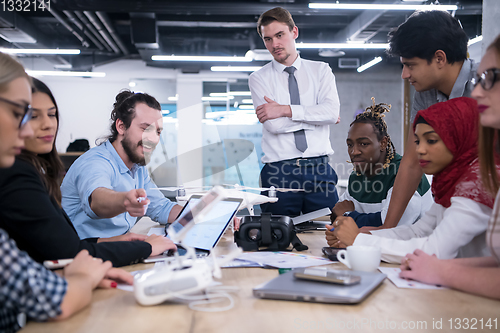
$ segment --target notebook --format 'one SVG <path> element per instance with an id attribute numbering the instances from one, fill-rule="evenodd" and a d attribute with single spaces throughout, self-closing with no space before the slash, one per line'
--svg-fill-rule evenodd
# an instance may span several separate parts
<path id="1" fill-rule="evenodd" d="M 211 249 L 217 245 L 232 219 L 236 214 L 243 199 L 239 198 L 225 198 L 220 201 L 193 227 L 188 231 L 181 244 L 195 248 L 197 257 L 209 256 Z M 178 215 L 176 220 L 191 212 L 191 209 L 200 201 L 201 195 L 193 195 L 186 204 Z M 144 262 L 154 262 L 168 259 L 170 256 L 166 253 L 161 255 L 151 257 L 144 259 Z M 186 250 L 181 246 L 177 244 L 179 256 L 186 254 Z"/>
<path id="2" fill-rule="evenodd" d="M 297 279 L 293 276 L 294 271 L 289 271 L 268 282 L 254 288 L 253 293 L 255 297 L 267 299 L 287 300 L 298 301 L 328 303 L 359 303 L 364 299 L 381 284 L 387 275 L 377 272 L 368 272 L 352 271 L 352 273 L 361 277 L 360 283 L 352 285 L 340 285 L 324 282 L 304 280 Z"/>

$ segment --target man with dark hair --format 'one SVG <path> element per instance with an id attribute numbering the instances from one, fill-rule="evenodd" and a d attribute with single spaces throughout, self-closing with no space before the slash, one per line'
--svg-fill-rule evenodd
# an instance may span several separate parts
<path id="1" fill-rule="evenodd" d="M 407 79 L 416 90 L 411 113 L 411 124 L 418 110 L 426 109 L 436 103 L 463 96 L 469 97 L 473 88 L 471 81 L 477 71 L 477 66 L 472 59 L 467 59 L 467 48 L 468 38 L 459 21 L 445 11 L 426 11 L 424 12 L 417 12 L 412 15 L 394 31 L 389 34 L 390 40 L 389 54 L 399 57 L 403 65 L 402 78 Z M 392 196 L 383 228 L 395 227 L 399 221 L 422 176 L 423 172 L 418 162 L 414 140 L 413 132 L 410 128 L 404 154 L 394 186 L 394 192 L 399 194 L 396 196 Z"/>
<path id="2" fill-rule="evenodd" d="M 261 182 L 263 187 L 278 187 L 302 189 L 302 192 L 278 192 L 278 202 L 273 204 L 265 204 L 261 206 L 263 210 L 274 214 L 294 216 L 327 207 L 332 208 L 339 199 L 336 191 L 337 175 L 329 163 L 329 155 L 333 154 L 330 142 L 330 125 L 338 122 L 340 105 L 333 73 L 327 63 L 301 59 L 296 49 L 295 42 L 299 32 L 289 12 L 281 7 L 276 7 L 262 14 L 257 23 L 258 32 L 274 59 L 262 68 L 250 75 L 249 84 L 257 116 L 263 125 L 262 148 L 264 154 L 262 161 L 265 165 L 261 172 Z"/>
<path id="3" fill-rule="evenodd" d="M 163 125 L 160 105 L 155 98 L 147 94 L 124 91 L 117 95 L 112 113 L 111 135 L 100 145 L 90 150 L 77 159 L 68 171 L 61 186 L 62 196 L 62 205 L 82 239 L 112 237 L 127 233 L 141 216 L 146 215 L 155 221 L 162 223 L 172 222 L 181 210 L 181 206 L 174 204 L 162 195 L 150 178 L 147 170 L 144 166 L 159 141 Z"/>

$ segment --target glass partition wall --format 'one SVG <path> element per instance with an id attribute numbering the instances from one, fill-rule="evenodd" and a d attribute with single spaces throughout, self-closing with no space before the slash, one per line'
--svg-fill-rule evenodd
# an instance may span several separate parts
<path id="1" fill-rule="evenodd" d="M 262 126 L 256 117 L 248 86 L 247 79 L 233 79 L 226 82 L 203 82 L 203 91 L 200 103 L 203 107 L 202 126 L 202 140 L 200 148 L 184 153 L 202 156 L 202 164 L 203 186 L 211 186 L 221 184 L 236 184 L 254 187 L 259 187 L 259 175 L 262 165 L 260 161 L 262 154 L 261 146 Z M 178 96 L 175 89 L 175 81 L 167 80 L 163 83 L 169 85 L 167 94 L 155 95 L 162 107 L 164 130 L 148 165 L 151 177 L 159 187 L 171 187 L 180 186 L 194 179 L 181 179 L 179 171 L 179 164 L 177 159 L 178 145 L 178 131 L 179 125 L 178 112 L 184 112 L 177 109 L 177 102 Z M 169 197 L 176 194 L 166 192 Z"/>
<path id="2" fill-rule="evenodd" d="M 204 185 L 227 184 L 236 184 L 254 187 L 259 187 L 259 174 L 262 165 L 260 161 L 262 154 L 261 145 L 262 127 L 256 116 L 246 78 L 225 82 L 204 82 L 203 87 L 204 113 L 203 126 L 203 167 Z"/>

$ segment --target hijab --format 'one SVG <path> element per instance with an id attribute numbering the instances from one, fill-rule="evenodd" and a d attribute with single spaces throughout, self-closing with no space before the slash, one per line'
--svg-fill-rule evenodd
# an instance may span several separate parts
<path id="1" fill-rule="evenodd" d="M 451 197 L 466 197 L 493 209 L 494 197 L 483 187 L 480 176 L 478 156 L 478 139 L 479 117 L 477 109 L 477 103 L 473 98 L 462 97 L 435 104 L 428 108 L 417 113 L 413 126 L 413 130 L 421 117 L 440 137 L 453 156 L 452 162 L 438 173 L 434 174 L 431 187 L 435 202 L 447 208 L 451 205 Z"/>

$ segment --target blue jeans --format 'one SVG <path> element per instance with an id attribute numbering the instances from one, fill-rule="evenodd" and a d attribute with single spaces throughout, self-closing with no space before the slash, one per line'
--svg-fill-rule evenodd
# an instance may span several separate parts
<path id="1" fill-rule="evenodd" d="M 314 165 L 302 166 L 298 166 L 281 162 L 265 164 L 261 172 L 261 181 L 262 187 L 267 187 L 274 186 L 277 188 L 300 188 L 306 190 L 295 192 L 277 192 L 278 201 L 274 203 L 261 204 L 262 212 L 270 212 L 274 215 L 298 216 L 301 212 L 304 214 L 327 207 L 332 209 L 338 201 L 338 195 L 335 187 L 338 180 L 337 174 L 329 164 L 325 163 Z M 267 195 L 267 191 L 261 193 Z"/>

